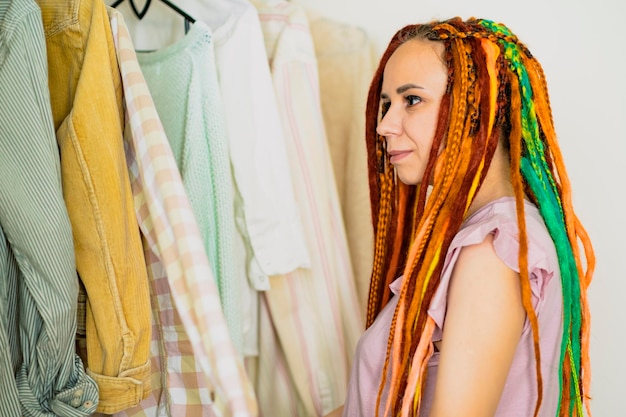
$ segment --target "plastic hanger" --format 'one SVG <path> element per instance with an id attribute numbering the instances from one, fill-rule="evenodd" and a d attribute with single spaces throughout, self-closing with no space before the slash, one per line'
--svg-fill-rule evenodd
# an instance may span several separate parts
<path id="1" fill-rule="evenodd" d="M 185 33 L 189 32 L 190 24 L 195 23 L 195 19 L 190 16 L 177 6 L 168 0 L 160 0 L 160 1 L 179 14 L 185 19 L 184 26 L 185 24 Z M 152 0 L 147 0 L 142 10 L 138 10 L 133 0 L 128 0 L 131 8 L 136 17 L 140 20 L 144 17 L 147 12 Z M 114 8 L 120 4 L 125 0 L 117 0 L 110 6 Z"/>

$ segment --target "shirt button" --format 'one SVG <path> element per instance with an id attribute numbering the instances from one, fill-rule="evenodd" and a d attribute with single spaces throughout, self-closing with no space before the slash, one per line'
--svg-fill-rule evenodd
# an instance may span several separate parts
<path id="1" fill-rule="evenodd" d="M 83 390 L 79 388 L 80 389 L 78 389 L 74 392 L 74 396 L 76 397 L 80 397 L 82 396 L 84 391 Z"/>
<path id="2" fill-rule="evenodd" d="M 92 407 L 93 405 L 93 401 L 89 400 L 88 400 L 83 403 L 83 407 L 88 408 Z"/>
<path id="3" fill-rule="evenodd" d="M 81 402 L 80 398 L 75 398 L 71 401 L 71 405 L 76 408 L 77 406 L 78 408 L 81 404 Z"/>

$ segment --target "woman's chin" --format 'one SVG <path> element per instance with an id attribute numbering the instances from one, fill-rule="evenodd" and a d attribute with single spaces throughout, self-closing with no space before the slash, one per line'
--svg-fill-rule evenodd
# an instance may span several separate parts
<path id="1" fill-rule="evenodd" d="M 398 170 L 397 172 L 397 176 L 398 178 L 403 184 L 408 185 L 417 185 L 421 182 L 421 178 L 415 175 L 405 174 L 404 174 Z"/>

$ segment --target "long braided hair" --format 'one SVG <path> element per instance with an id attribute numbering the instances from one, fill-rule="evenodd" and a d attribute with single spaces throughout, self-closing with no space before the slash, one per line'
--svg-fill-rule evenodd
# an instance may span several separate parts
<path id="1" fill-rule="evenodd" d="M 501 136 L 509 150 L 520 240 L 519 263 L 523 304 L 532 329 L 536 367 L 538 398 L 534 412 L 537 417 L 542 400 L 543 384 L 541 376 L 538 321 L 532 305 L 528 272 L 527 239 L 523 201 L 525 194 L 538 207 L 557 250 L 563 290 L 563 330 L 559 367 L 561 378 L 559 416 L 583 416 L 583 404 L 589 415 L 589 314 L 586 294 L 595 264 L 595 257 L 587 234 L 573 210 L 570 185 L 556 138 L 544 73 L 538 61 L 506 26 L 486 20 L 453 18 L 445 21 L 406 26 L 395 34 L 383 55 L 370 87 L 367 104 L 366 131 L 372 213 L 375 235 L 375 252 L 368 304 L 367 323 L 368 328 L 391 297 L 389 285 L 398 275 L 405 275 L 392 321 L 385 360 L 376 406 L 380 410 L 386 375 L 391 374 L 384 415 L 417 416 L 429 357 L 433 350 L 431 339 L 435 324 L 426 312 L 439 283 L 444 260 L 450 244 L 460 227 L 489 167 Z M 401 45 L 412 38 L 443 42 L 448 70 L 448 88 L 442 99 L 436 133 L 422 183 L 434 185 L 427 199 L 426 185 L 405 185 L 396 178 L 385 149 L 385 139 L 376 133 L 384 68 L 391 55 Z M 584 266 L 579 243 L 584 251 Z"/>

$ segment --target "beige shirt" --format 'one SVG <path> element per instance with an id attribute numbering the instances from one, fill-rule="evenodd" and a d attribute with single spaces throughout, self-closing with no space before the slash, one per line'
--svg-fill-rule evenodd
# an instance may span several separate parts
<path id="1" fill-rule="evenodd" d="M 338 193 L 345 225 L 354 275 L 360 305 L 365 315 L 373 258 L 373 230 L 371 217 L 365 136 L 365 110 L 368 88 L 375 69 L 377 58 L 372 41 L 362 29 L 323 18 L 318 18 L 311 21 L 311 28 L 319 72 L 320 95 L 322 110 Z"/>
<path id="2" fill-rule="evenodd" d="M 256 2 L 263 31 L 268 60 L 270 64 L 274 88 L 286 140 L 288 159 L 300 216 L 304 226 L 308 250 L 311 257 L 311 268 L 298 270 L 293 273 L 270 277 L 271 288 L 261 300 L 260 352 L 256 384 L 260 408 L 263 416 L 322 416 L 341 405 L 345 398 L 349 369 L 356 342 L 363 328 L 362 314 L 357 298 L 345 232 L 319 99 L 319 86 L 315 51 L 306 15 L 302 7 L 290 2 L 278 2 L 273 5 Z"/>

